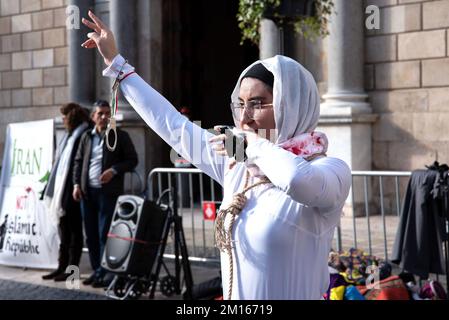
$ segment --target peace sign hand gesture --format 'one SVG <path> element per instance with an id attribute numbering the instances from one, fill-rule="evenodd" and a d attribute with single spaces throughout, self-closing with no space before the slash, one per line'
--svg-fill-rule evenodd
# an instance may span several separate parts
<path id="1" fill-rule="evenodd" d="M 94 31 L 87 34 L 88 40 L 84 42 L 81 46 L 88 49 L 94 48 L 96 47 L 104 59 L 105 64 L 108 66 L 113 63 L 112 62 L 116 55 L 117 57 L 118 51 L 115 42 L 114 36 L 111 30 L 96 16 L 89 10 L 88 14 L 93 22 L 90 21 L 84 18 L 82 19 L 82 23 Z"/>

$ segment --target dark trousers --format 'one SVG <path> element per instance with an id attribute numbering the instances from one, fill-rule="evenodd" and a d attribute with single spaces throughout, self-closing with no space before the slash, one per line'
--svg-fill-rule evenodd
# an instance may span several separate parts
<path id="1" fill-rule="evenodd" d="M 58 269 L 64 271 L 70 265 L 79 266 L 83 245 L 83 238 L 82 221 L 79 203 L 73 202 L 67 207 L 65 215 L 60 218 L 59 226 L 60 238 L 59 258 Z"/>
<path id="2" fill-rule="evenodd" d="M 105 194 L 104 193 L 101 188 L 88 188 L 88 192 L 87 199 L 83 199 L 81 202 L 81 208 L 86 236 L 86 240 L 89 251 L 89 256 L 92 269 L 96 272 L 97 276 L 101 277 L 105 275 L 106 271 L 101 266 L 101 260 L 104 250 L 116 202 L 118 197 Z"/>

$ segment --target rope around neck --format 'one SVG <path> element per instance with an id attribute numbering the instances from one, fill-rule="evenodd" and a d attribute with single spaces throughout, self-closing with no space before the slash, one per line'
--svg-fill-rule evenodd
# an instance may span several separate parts
<path id="1" fill-rule="evenodd" d="M 233 247 L 232 232 L 236 216 L 241 212 L 245 205 L 247 200 L 245 193 L 251 189 L 261 185 L 271 183 L 267 177 L 262 178 L 261 180 L 249 186 L 248 187 L 250 175 L 248 170 L 246 173 L 246 177 L 243 191 L 234 195 L 231 205 L 227 208 L 219 211 L 215 223 L 215 235 L 216 245 L 222 252 L 226 252 L 228 255 L 230 263 L 229 279 L 228 300 L 230 300 L 232 295 L 233 273 L 233 262 L 232 251 Z M 225 218 L 228 213 L 231 214 L 231 220 L 227 231 L 225 227 Z"/>

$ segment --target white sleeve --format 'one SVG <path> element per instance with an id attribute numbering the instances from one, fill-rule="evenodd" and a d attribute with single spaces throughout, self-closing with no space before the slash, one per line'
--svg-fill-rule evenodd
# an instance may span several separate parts
<path id="1" fill-rule="evenodd" d="M 334 207 L 344 202 L 348 195 L 351 182 L 351 173 L 349 168 L 344 161 L 334 158 L 324 158 L 309 162 L 300 157 L 273 144 L 265 139 L 259 139 L 248 146 L 246 151 L 249 161 L 254 163 L 259 167 L 275 186 L 286 192 L 293 200 L 308 206 L 325 208 Z"/>
<path id="2" fill-rule="evenodd" d="M 126 99 L 147 124 L 152 129 L 179 154 L 188 161 L 219 183 L 223 185 L 226 158 L 218 155 L 212 149 L 208 140 L 215 135 L 191 122 L 184 116 L 178 112 L 174 106 L 140 77 L 136 74 L 132 74 L 120 82 L 120 87 Z M 117 55 L 114 59 L 112 64 L 103 71 L 103 75 L 109 77 L 116 78 L 120 70 L 122 70 L 119 80 L 134 70 L 133 66 L 125 64 L 125 60 L 121 55 Z"/>

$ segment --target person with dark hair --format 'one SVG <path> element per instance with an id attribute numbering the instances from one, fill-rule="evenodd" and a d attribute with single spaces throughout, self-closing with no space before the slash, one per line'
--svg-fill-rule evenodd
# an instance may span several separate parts
<path id="1" fill-rule="evenodd" d="M 45 190 L 44 199 L 49 209 L 49 212 L 53 222 L 59 226 L 60 241 L 58 264 L 57 269 L 50 273 L 41 277 L 45 280 L 53 279 L 56 281 L 65 281 L 70 274 L 66 272 L 66 268 L 70 265 L 79 266 L 82 252 L 83 242 L 82 220 L 79 203 L 75 202 L 72 197 L 73 189 L 72 179 L 72 174 L 75 156 L 81 136 L 85 130 L 89 128 L 89 116 L 85 109 L 75 103 L 71 102 L 64 105 L 60 108 L 64 125 L 66 132 L 59 145 L 56 154 L 56 159 L 50 175 L 49 181 Z"/>
<path id="2" fill-rule="evenodd" d="M 170 102 L 144 81 L 118 52 L 112 31 L 89 10 L 91 21 L 83 19 L 83 23 L 93 30 L 82 45 L 86 48 L 97 48 L 107 66 L 102 75 L 116 79 L 125 97 L 146 123 L 178 153 L 220 184 L 224 191 L 222 204 L 215 223 L 216 243 L 221 252 L 224 299 L 258 300 L 263 299 L 321 299 L 329 286 L 330 278 L 327 262 L 335 229 L 339 222 L 343 207 L 351 186 L 351 172 L 345 161 L 326 156 L 328 141 L 324 133 L 316 132 L 320 111 L 320 98 L 316 84 L 311 73 L 293 59 L 280 55 L 255 62 L 242 72 L 231 95 L 231 109 L 233 113 L 235 128 L 229 131 L 238 139 L 231 139 L 229 133 L 216 135 L 199 127 L 180 114 Z M 224 143 L 229 141 L 238 140 L 241 154 L 230 154 Z"/>
<path id="3" fill-rule="evenodd" d="M 91 117 L 96 126 L 82 135 L 74 162 L 73 179 L 73 200 L 80 202 L 91 266 L 94 271 L 83 283 L 95 287 L 104 287 L 113 279 L 101 266 L 101 260 L 117 199 L 124 191 L 124 174 L 134 169 L 139 161 L 133 144 L 127 132 L 117 128 L 117 144 L 114 152 L 108 149 L 105 142 L 105 133 L 111 113 L 109 102 L 103 100 L 99 100 L 94 103 Z"/>

